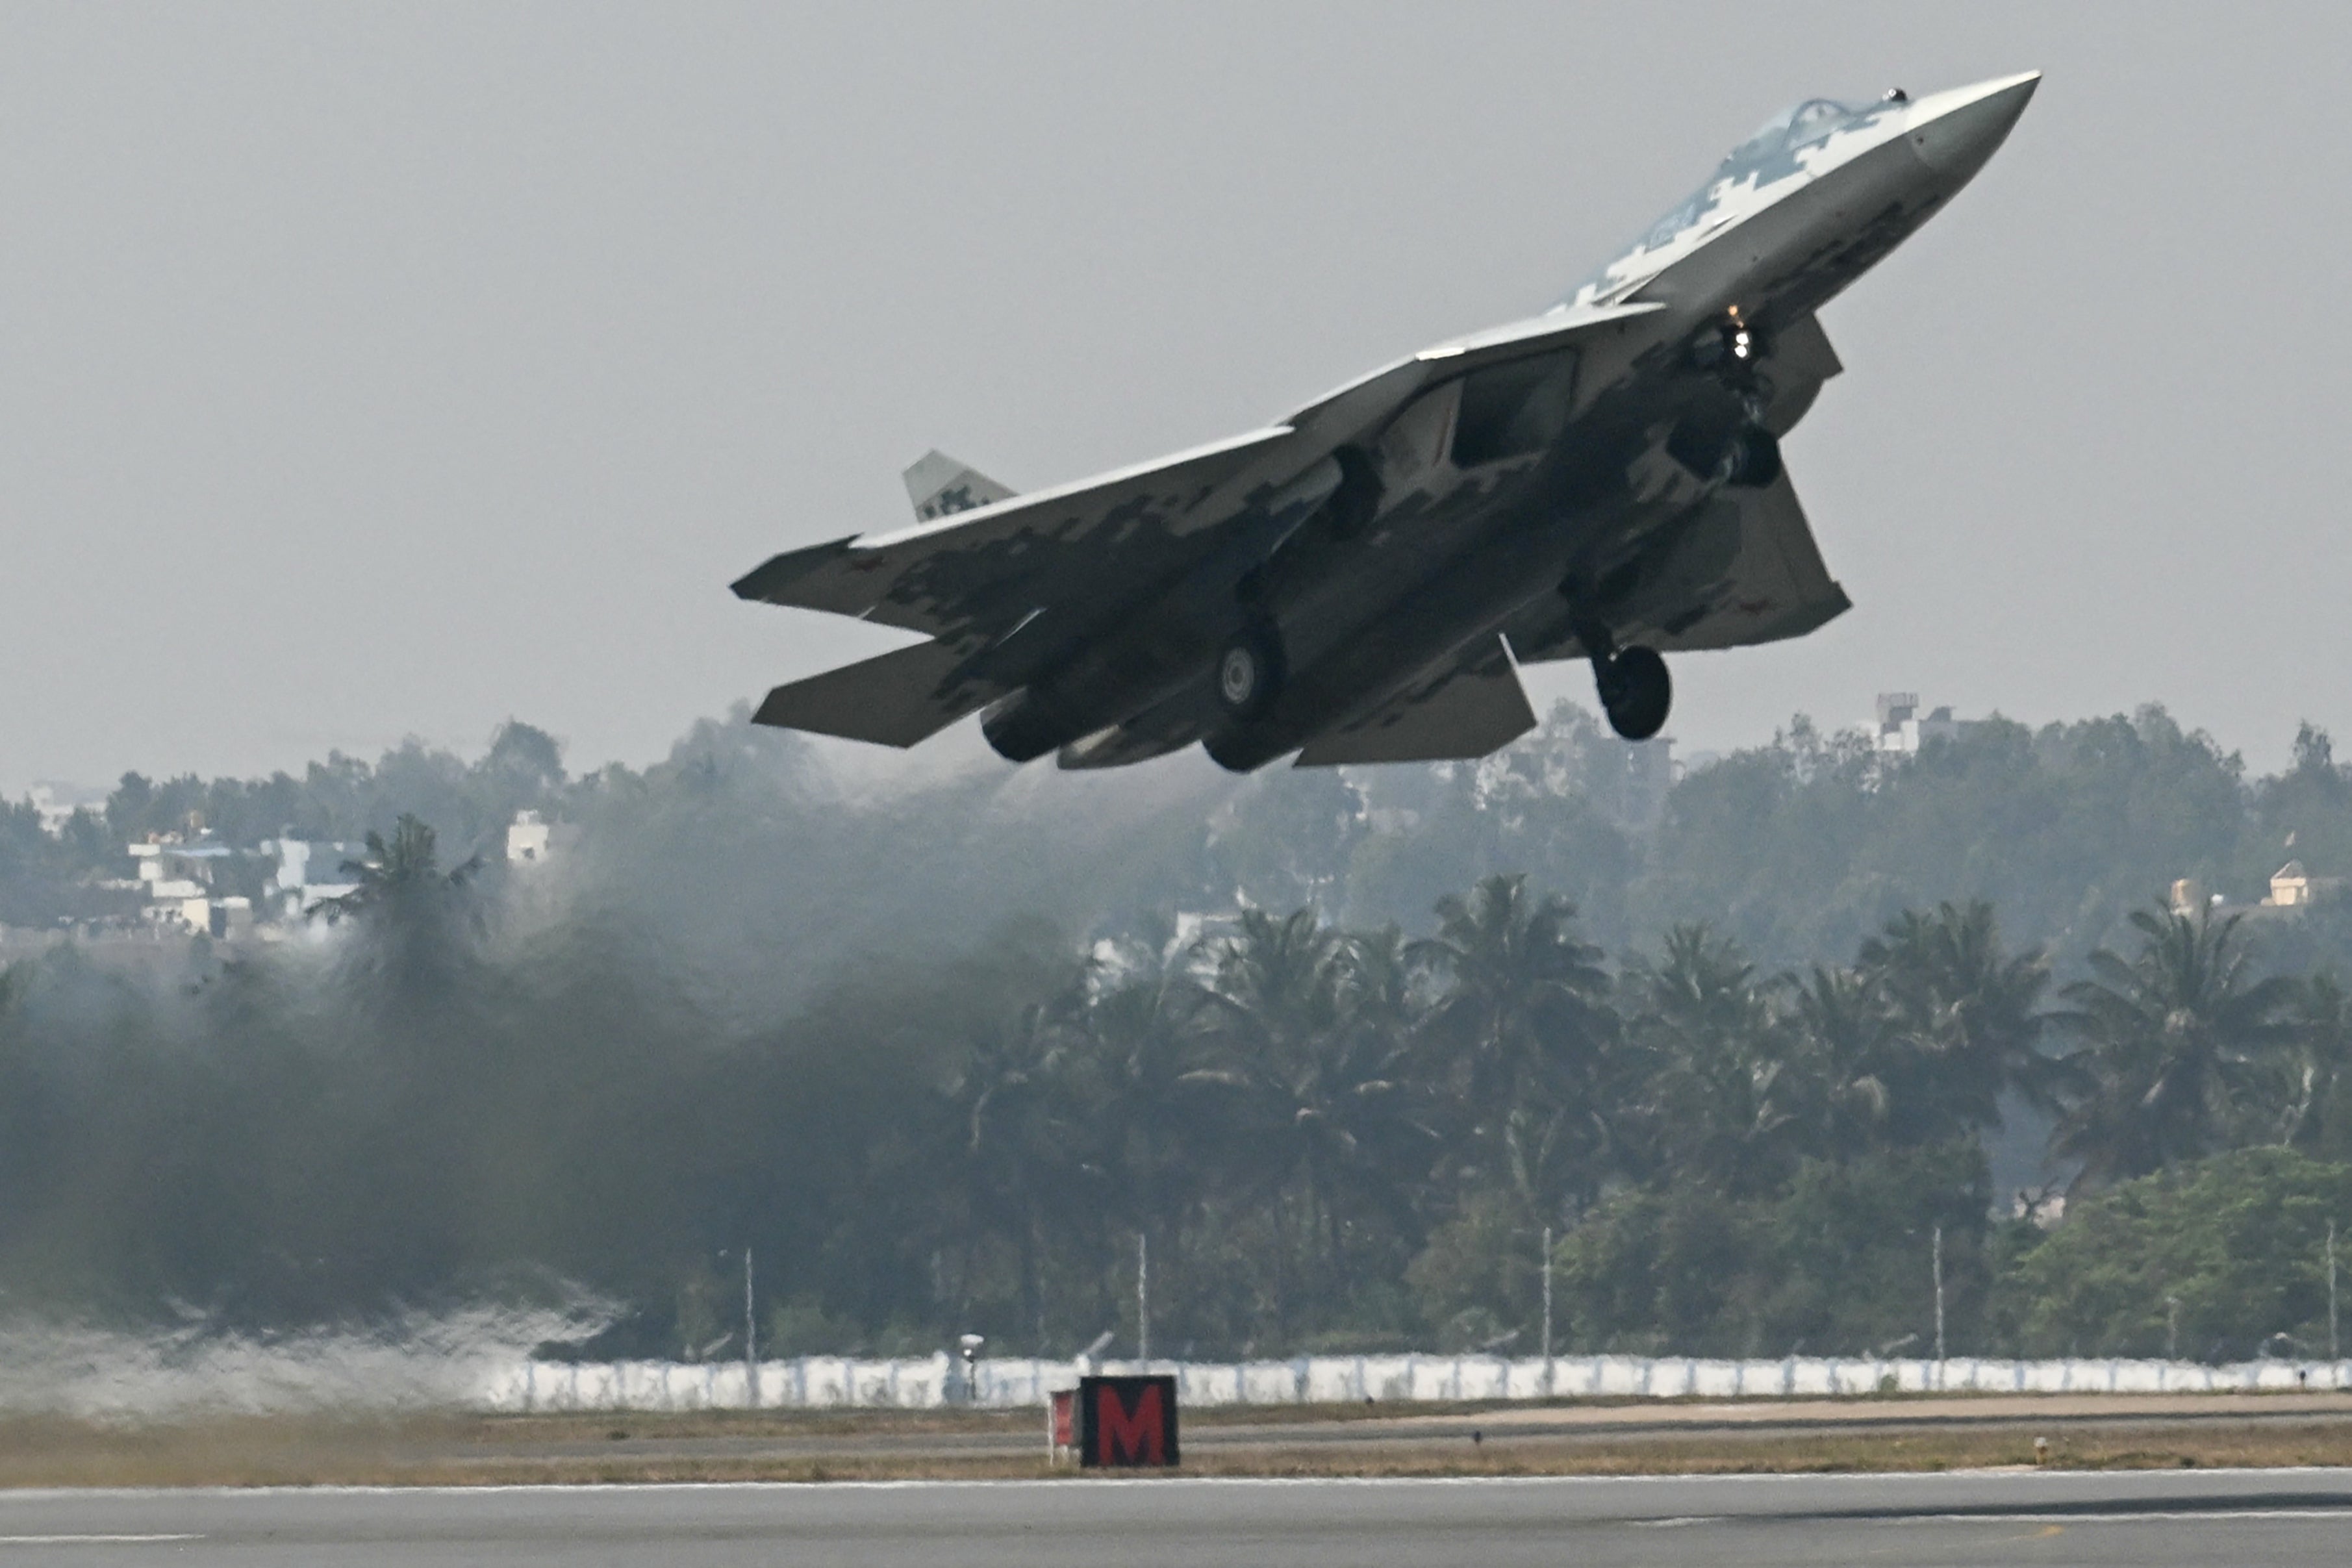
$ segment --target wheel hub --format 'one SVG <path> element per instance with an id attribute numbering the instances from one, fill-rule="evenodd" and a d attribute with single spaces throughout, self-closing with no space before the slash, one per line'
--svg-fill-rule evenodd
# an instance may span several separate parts
<path id="1" fill-rule="evenodd" d="M 1221 695 L 1227 705 L 1235 709 L 1246 707 L 1255 694 L 1260 679 L 1257 659 L 1253 650 L 1245 647 L 1238 646 L 1227 649 L 1220 664 L 1219 679 Z"/>

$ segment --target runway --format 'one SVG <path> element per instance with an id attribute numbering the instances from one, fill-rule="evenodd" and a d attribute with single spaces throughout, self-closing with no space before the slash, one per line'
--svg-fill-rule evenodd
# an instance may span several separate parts
<path id="1" fill-rule="evenodd" d="M 2237 1564 L 2249 1568 L 2342 1563 L 2352 1540 L 2352 1470 L 1883 1475 L 1879 1476 L 1335 1481 L 1165 1479 L 688 1487 L 28 1492 L 0 1495 L 0 1561 L 112 1564 L 638 1564 L 730 1568 L 751 1564 L 970 1565 L 973 1568 L 1150 1562 L 1194 1568 L 1580 1564 Z"/>

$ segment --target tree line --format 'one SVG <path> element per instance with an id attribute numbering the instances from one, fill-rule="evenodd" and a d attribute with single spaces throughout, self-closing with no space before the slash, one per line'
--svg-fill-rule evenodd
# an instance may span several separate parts
<path id="1" fill-rule="evenodd" d="M 703 984 L 662 931 L 594 896 L 551 897 L 450 864 L 414 818 L 378 840 L 331 939 L 244 951 L 191 949 L 184 968 L 140 977 L 60 947 L 0 981 L 0 1283 L 18 1309 L 283 1326 L 475 1297 L 589 1290 L 615 1305 L 613 1327 L 578 1353 L 702 1354 L 723 1343 L 740 1247 L 754 1249 L 772 1350 L 925 1352 L 968 1329 L 1003 1349 L 1066 1356 L 1107 1331 L 1132 1341 L 1138 1238 L 1151 1255 L 1154 1346 L 1216 1357 L 1349 1348 L 1533 1349 L 1545 1233 L 1550 1233 L 1557 1350 L 1776 1355 L 1924 1348 L 1938 1237 L 1953 1352 L 2250 1353 L 2265 1342 L 2316 1346 L 2321 1235 L 2352 1193 L 2352 1125 L 2338 1076 L 2351 1024 L 2334 980 L 2261 969 L 2233 918 L 2149 908 L 2062 981 L 2042 949 L 2006 942 L 1989 904 L 1959 900 L 1898 914 L 1837 961 L 1772 969 L 1707 924 L 1674 924 L 1649 947 L 1604 952 L 1568 900 L 1516 873 L 1483 877 L 1410 929 L 1255 908 L 1181 925 L 1166 909 L 1092 936 L 1012 917 L 952 947 L 873 950 L 788 993 Z M 2015 1216 L 1990 1184 L 1986 1139 L 2018 1118 L 2037 1119 L 2072 1189 L 2063 1222 Z"/>
<path id="2" fill-rule="evenodd" d="M 953 1288 L 977 1313 L 1034 1324 L 1036 1343 L 1117 1316 L 1119 1237 L 1150 1237 L 1157 1301 L 1188 1331 L 1223 1348 L 1392 1345 L 1533 1349 L 1543 1237 L 1554 1243 L 1556 1345 L 1579 1351 L 1733 1354 L 1858 1353 L 1916 1342 L 1933 1315 L 1930 1249 L 1942 1247 L 1952 1344 L 1969 1352 L 2150 1350 L 2150 1300 L 2060 1310 L 2085 1244 L 2155 1187 L 2195 1186 L 2210 1158 L 2250 1151 L 2268 1181 L 2343 1185 L 2352 1116 L 2338 1080 L 2352 1027 L 2334 980 L 2254 974 L 2235 917 L 2137 911 L 2135 947 L 2091 953 L 2083 977 L 2053 989 L 2042 953 L 2008 949 L 1982 902 L 1902 913 L 1843 963 L 1767 974 L 1730 940 L 1690 924 L 1612 965 L 1579 934 L 1571 905 L 1501 875 L 1437 904 L 1435 930 L 1418 939 L 1254 910 L 1186 948 L 1112 942 L 1012 1026 L 971 1046 L 950 1089 L 965 1195 Z M 2002 1220 L 1982 1147 L 2005 1117 L 2041 1112 L 2076 1215 L 2053 1229 L 2032 1207 Z M 2196 1350 L 2251 1352 L 2271 1333 L 2313 1335 L 2315 1307 L 2305 1289 L 2291 1321 L 2205 1296 L 2187 1324 Z M 2318 1267 L 2321 1216 L 2306 1205 L 2296 1226 L 2262 1227 L 2303 1275 Z"/>
<path id="3" fill-rule="evenodd" d="M 477 757 L 407 742 L 371 762 L 337 752 L 299 771 L 247 779 L 124 775 L 104 799 L 47 833 L 30 802 L 0 805 L 0 924 L 28 928 L 132 914 L 139 900 L 126 846 L 151 835 L 203 833 L 238 847 L 282 837 L 355 842 L 408 813 L 434 825 L 451 859 L 501 853 L 506 825 L 523 808 L 581 826 L 601 901 L 703 946 L 730 984 L 769 985 L 787 951 L 796 980 L 824 973 L 880 944 L 943 949 L 1008 912 L 1035 912 L 1080 935 L 1136 927 L 1160 910 L 1316 907 L 1349 926 L 1420 925 L 1437 899 L 1494 873 L 1519 873 L 1575 902 L 1589 939 L 1616 952 L 1646 944 L 1671 925 L 1705 921 L 1775 972 L 1851 952 L 1902 912 L 1951 901 L 1991 901 L 2013 941 L 2044 947 L 2069 973 L 2094 947 L 2131 942 L 2127 915 L 2179 878 L 2251 903 L 2289 858 L 2322 877 L 2352 871 L 2352 779 L 2323 730 L 2303 727 L 2288 766 L 2265 777 L 2160 709 L 2029 727 L 1995 718 L 1909 756 L 1877 752 L 1868 735 L 1793 720 L 1771 743 L 1695 763 L 1667 785 L 1656 752 L 1619 742 L 1581 709 L 1563 702 L 1528 737 L 1479 763 L 1268 772 L 1238 780 L 1194 756 L 1094 777 L 1008 769 L 991 759 L 950 771 L 904 770 L 882 788 L 847 785 L 824 745 L 731 719 L 697 722 L 664 761 L 569 773 L 556 740 L 524 722 L 503 725 Z M 2352 963 L 2352 905 L 2266 931 L 2264 962 L 2295 972 Z M 233 867 L 254 885 L 268 874 L 258 857 Z"/>

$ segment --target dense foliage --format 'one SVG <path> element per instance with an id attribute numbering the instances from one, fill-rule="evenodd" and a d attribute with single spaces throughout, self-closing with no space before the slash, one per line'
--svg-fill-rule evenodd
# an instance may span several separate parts
<path id="1" fill-rule="evenodd" d="M 601 1349 L 691 1355 L 723 1345 L 743 1246 L 752 1247 L 773 1349 L 928 1350 L 968 1327 L 1003 1348 L 1067 1354 L 1109 1329 L 1132 1342 L 1137 1247 L 1150 1247 L 1154 1348 L 1204 1355 L 1387 1345 L 1535 1348 L 1547 1230 L 1558 1349 L 1780 1354 L 1927 1347 L 1939 1244 L 1952 1351 L 2146 1352 L 2175 1325 L 2184 1353 L 2247 1353 L 2276 1333 L 2323 1349 L 2326 1225 L 2352 1221 L 2352 1110 L 2340 1079 L 2352 1019 L 2330 970 L 2352 929 L 2338 905 L 2247 922 L 2149 902 L 2173 875 L 2244 897 L 2287 845 L 2324 873 L 2352 850 L 2352 790 L 2315 731 L 2286 775 L 2259 781 L 2158 712 L 2029 732 L 2000 722 L 1904 759 L 1797 726 L 1778 744 L 1700 769 L 1644 806 L 1619 747 L 1570 710 L 1488 764 L 1231 779 L 1176 763 L 1114 780 L 979 772 L 858 799 L 797 739 L 710 722 L 655 769 L 568 778 L 548 738 L 518 724 L 474 764 L 417 748 L 261 783 L 138 780 L 49 836 L 28 806 L 0 823 L 0 889 L 26 908 L 103 891 L 126 842 L 154 831 L 376 838 L 332 929 L 257 948 L 57 946 L 9 966 L 0 985 L 0 1285 L 17 1307 L 281 1325 L 488 1293 L 593 1289 L 628 1309 Z M 2043 1135 L 2073 1209 L 2053 1228 L 2011 1215 L 1987 1156 Z M 503 824 L 527 805 L 581 825 L 569 858 L 526 869 L 498 859 Z"/>

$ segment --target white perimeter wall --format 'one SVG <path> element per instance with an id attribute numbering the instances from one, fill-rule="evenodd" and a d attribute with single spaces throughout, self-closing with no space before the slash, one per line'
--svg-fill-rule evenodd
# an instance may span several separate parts
<path id="1" fill-rule="evenodd" d="M 1192 1405 L 1535 1399 L 1575 1395 L 1647 1398 L 1860 1395 L 1877 1392 L 2081 1393 L 2142 1394 L 2352 1388 L 2352 1363 L 2260 1362 L 2224 1366 L 2132 1360 L 2007 1361 L 1795 1358 L 1767 1363 L 1608 1356 L 1511 1360 L 1484 1355 L 1313 1356 L 1290 1361 L 1223 1363 L 981 1360 L 967 1399 L 961 1364 L 942 1352 L 929 1358 L 874 1361 L 816 1355 L 759 1364 L 756 1397 L 744 1363 L 519 1363 L 490 1372 L 477 1402 L 498 1411 L 637 1410 L 845 1407 L 928 1408 L 966 1403 L 996 1409 L 1043 1405 L 1053 1390 L 1071 1388 L 1084 1372 L 1173 1373 L 1182 1404 Z"/>

